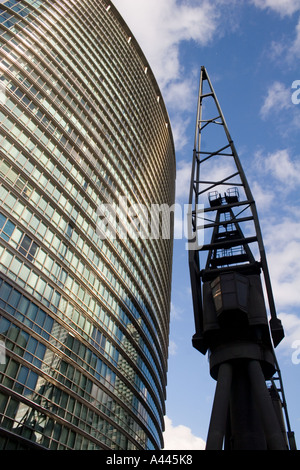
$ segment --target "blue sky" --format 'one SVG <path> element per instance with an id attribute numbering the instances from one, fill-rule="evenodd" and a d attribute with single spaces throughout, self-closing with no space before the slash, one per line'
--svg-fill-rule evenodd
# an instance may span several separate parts
<path id="1" fill-rule="evenodd" d="M 300 309 L 300 103 L 300 28 L 300 0 L 184 0 L 113 0 L 114 4 L 121 13 L 143 50 L 158 81 L 171 119 L 176 149 L 177 169 L 177 203 L 187 204 L 194 135 L 200 65 L 205 66 L 211 79 L 257 204 L 269 266 L 278 316 L 282 320 L 286 336 L 276 350 L 283 378 L 291 424 L 300 444 Z M 201 449 L 206 438 L 215 387 L 215 382 L 210 378 L 207 358 L 192 348 L 191 339 L 194 332 L 194 324 L 185 240 L 175 240 L 174 252 L 169 368 L 168 375 L 165 447 L 169 449 Z"/>

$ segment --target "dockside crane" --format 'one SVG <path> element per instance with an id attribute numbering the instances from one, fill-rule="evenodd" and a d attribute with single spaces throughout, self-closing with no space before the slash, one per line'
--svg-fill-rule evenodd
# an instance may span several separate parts
<path id="1" fill-rule="evenodd" d="M 217 381 L 206 446 L 206 450 L 296 450 L 295 438 L 290 425 L 281 374 L 274 350 L 284 337 L 283 327 L 277 316 L 265 250 L 255 202 L 206 68 L 201 67 L 189 202 L 191 210 L 189 233 L 188 254 L 195 323 L 195 333 L 192 340 L 193 346 L 204 355 L 209 354 L 210 375 Z"/>

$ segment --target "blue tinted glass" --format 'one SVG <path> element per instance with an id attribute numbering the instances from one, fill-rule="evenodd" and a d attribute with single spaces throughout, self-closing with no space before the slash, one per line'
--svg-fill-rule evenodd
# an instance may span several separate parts
<path id="1" fill-rule="evenodd" d="M 59 292 L 55 291 L 53 295 L 52 302 L 57 308 L 58 306 L 60 301 L 61 295 Z"/>
<path id="2" fill-rule="evenodd" d="M 66 234 L 69 238 L 70 237 L 72 236 L 73 226 L 69 223 L 67 227 Z"/>
<path id="3" fill-rule="evenodd" d="M 21 297 L 21 294 L 14 289 L 13 289 L 9 297 L 8 303 L 14 307 L 18 307 L 17 306 Z"/>
<path id="4" fill-rule="evenodd" d="M 21 11 L 19 11 L 19 14 L 23 17 L 24 17 L 30 14 L 30 10 L 26 8 L 25 8 Z M 15 8 L 14 9 L 15 11 Z"/>
<path id="5" fill-rule="evenodd" d="M 9 28 L 13 26 L 16 21 L 16 19 L 15 18 L 11 18 L 11 20 L 7 20 L 7 21 L 3 23 L 5 27 Z"/>
<path id="6" fill-rule="evenodd" d="M 1 238 L 2 238 L 6 241 L 8 242 L 9 241 L 9 237 L 4 233 L 3 232 L 0 234 Z"/>
<path id="7" fill-rule="evenodd" d="M 38 246 L 35 242 L 33 242 L 29 252 L 28 259 L 30 259 L 32 261 L 34 257 L 37 250 Z"/>
<path id="8" fill-rule="evenodd" d="M 20 0 L 9 0 L 4 3 L 5 5 L 5 6 L 9 7 L 13 7 L 14 5 L 18 4 Z"/>
<path id="9" fill-rule="evenodd" d="M 38 310 L 38 307 L 35 305 L 31 303 L 30 304 L 30 305 L 27 312 L 27 317 L 33 320 L 35 320 L 36 315 Z"/>
<path id="10" fill-rule="evenodd" d="M 38 376 L 35 372 L 31 371 L 30 371 L 28 379 L 26 385 L 29 389 L 34 390 L 36 386 L 38 378 Z"/>
<path id="11" fill-rule="evenodd" d="M 9 220 L 8 219 L 3 230 L 9 237 L 11 236 L 15 228 L 15 225 Z"/>
<path id="12" fill-rule="evenodd" d="M 5 301 L 7 301 L 10 293 L 11 292 L 11 288 L 8 284 L 4 282 L 0 288 L 0 298 Z"/>
<path id="13" fill-rule="evenodd" d="M 23 296 L 22 296 L 18 306 L 18 309 L 21 313 L 26 314 L 27 309 L 29 304 L 30 304 L 30 301 L 26 298 Z"/>
<path id="14" fill-rule="evenodd" d="M 51 317 L 47 316 L 46 319 L 44 326 L 44 329 L 48 332 L 50 333 L 51 332 L 54 320 Z"/>
<path id="15" fill-rule="evenodd" d="M 29 352 L 33 354 L 35 352 L 38 342 L 35 338 L 31 337 L 30 337 L 26 348 L 28 352 Z"/>
<path id="16" fill-rule="evenodd" d="M 45 318 L 46 314 L 41 310 L 39 308 L 38 313 L 35 320 L 38 325 L 43 326 L 43 325 Z"/>
<path id="17" fill-rule="evenodd" d="M 29 388 L 29 389 L 34 390 L 37 382 L 38 376 L 37 374 L 31 371 L 26 367 L 22 366 L 19 373 L 18 377 L 18 381 L 22 384 Z M 28 390 L 27 393 L 29 393 Z M 26 395 L 26 390 L 25 393 Z"/>
<path id="18" fill-rule="evenodd" d="M 27 344 L 30 337 L 28 333 L 22 330 L 21 330 L 19 335 L 18 342 L 19 345 L 24 348 L 27 347 Z"/>
<path id="19" fill-rule="evenodd" d="M 33 240 L 26 235 L 24 235 L 23 239 L 20 246 L 19 250 L 24 254 L 28 251 L 32 241 Z"/>
<path id="20" fill-rule="evenodd" d="M 0 333 L 3 333 L 8 331 L 10 324 L 10 323 L 6 318 L 2 317 L 0 317 Z"/>
<path id="21" fill-rule="evenodd" d="M 3 12 L 0 17 L 0 22 L 2 22 L 11 17 L 11 14 L 7 12 Z"/>
<path id="22" fill-rule="evenodd" d="M 22 366 L 20 370 L 18 375 L 18 379 L 17 379 L 19 383 L 25 384 L 28 375 L 29 369 L 27 367 L 23 366 Z"/>
<path id="23" fill-rule="evenodd" d="M 0 212 L 0 230 L 1 230 L 6 220 L 6 217 L 2 214 Z"/>
<path id="24" fill-rule="evenodd" d="M 43 359 L 46 351 L 46 346 L 40 343 L 38 343 L 35 355 L 39 358 L 42 359 Z"/>

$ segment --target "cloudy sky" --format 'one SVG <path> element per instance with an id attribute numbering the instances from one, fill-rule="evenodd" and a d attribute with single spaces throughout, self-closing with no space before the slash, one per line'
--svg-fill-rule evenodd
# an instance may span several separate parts
<path id="1" fill-rule="evenodd" d="M 170 116 L 176 147 L 177 169 L 177 203 L 187 203 L 194 133 L 200 65 L 207 68 L 257 204 L 269 265 L 277 312 L 284 325 L 286 337 L 277 349 L 277 356 L 283 377 L 291 424 L 300 443 L 300 412 L 299 408 L 300 370 L 300 147 L 300 0 L 113 0 L 142 48 L 158 81 Z M 210 378 L 207 359 L 191 347 L 191 340 L 194 330 L 188 267 L 184 241 L 175 239 L 169 369 L 168 376 L 165 449 L 202 449 L 206 438 L 215 386 L 215 382 Z"/>

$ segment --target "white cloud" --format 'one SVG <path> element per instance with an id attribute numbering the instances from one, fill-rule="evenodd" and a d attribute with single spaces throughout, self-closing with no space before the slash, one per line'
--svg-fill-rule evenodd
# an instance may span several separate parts
<path id="1" fill-rule="evenodd" d="M 260 111 L 261 117 L 264 119 L 272 113 L 274 112 L 278 113 L 284 109 L 288 109 L 292 107 L 291 97 L 292 93 L 291 92 L 291 88 L 286 87 L 282 82 L 275 81 L 268 90 L 267 95 L 265 99 L 262 107 Z"/>
<path id="2" fill-rule="evenodd" d="M 298 67 L 298 61 L 296 60 L 300 58 L 300 18 L 296 26 L 293 39 L 287 39 L 286 37 L 282 40 L 272 41 L 268 49 L 268 54 L 271 59 L 276 62 L 281 61 L 287 64 L 291 70 Z"/>
<path id="3" fill-rule="evenodd" d="M 268 45 L 267 52 L 269 57 L 274 61 L 276 61 L 281 60 L 281 59 L 286 52 L 286 43 L 276 41 L 272 41 L 270 45 Z"/>
<path id="4" fill-rule="evenodd" d="M 295 59 L 300 57 L 300 18 L 296 27 L 296 31 L 295 38 L 292 44 L 289 49 L 288 55 L 288 59 L 290 63 L 294 63 L 292 62 L 296 60 Z"/>
<path id="5" fill-rule="evenodd" d="M 165 443 L 164 450 L 205 450 L 205 441 L 201 438 L 196 436 L 192 433 L 191 429 L 183 425 L 173 426 L 171 419 L 166 416 L 165 419 L 165 424 L 164 441 Z"/>
<path id="6" fill-rule="evenodd" d="M 284 310 L 288 308 L 292 308 L 300 305 L 300 220 L 287 218 L 275 220 L 270 220 L 267 224 L 265 220 L 263 229 L 264 235 L 264 241 L 266 249 L 271 278 L 273 292 L 277 309 Z"/>
<path id="7" fill-rule="evenodd" d="M 282 189 L 286 192 L 293 189 L 295 185 L 300 184 L 300 160 L 292 159 L 289 149 L 284 149 L 269 153 L 265 157 L 260 151 L 256 155 L 256 160 L 261 169 L 266 173 L 276 178 L 278 182 L 280 182 L 284 185 L 280 188 L 276 187 L 276 190 Z"/>
<path id="8" fill-rule="evenodd" d="M 190 182 L 190 177 L 191 171 L 190 164 L 181 161 L 177 163 L 178 168 L 176 176 L 176 197 L 174 219 L 174 238 L 181 240 L 185 236 L 186 228 L 186 218 L 185 207 L 188 203 L 188 194 Z M 173 304 L 174 313 L 173 311 L 173 316 L 175 315 L 176 309 Z"/>
<path id="9" fill-rule="evenodd" d="M 283 16 L 287 15 L 291 15 L 297 11 L 300 10 L 300 0 L 252 0 L 253 4 L 257 7 L 264 9 L 268 8 L 278 13 Z"/>
<path id="10" fill-rule="evenodd" d="M 284 313 L 280 313 L 278 316 L 282 322 L 283 327 L 285 332 L 285 336 L 284 340 L 280 343 L 279 350 L 284 353 L 290 355 L 292 354 L 293 345 L 295 342 L 300 340 L 300 319 L 297 315 L 293 314 Z"/>
<path id="11" fill-rule="evenodd" d="M 181 115 L 181 113 L 175 113 L 170 117 L 172 128 L 174 141 L 177 152 L 178 151 L 182 150 L 188 142 L 187 134 L 187 130 L 190 123 L 190 119 L 185 117 L 186 116 Z"/>
<path id="12" fill-rule="evenodd" d="M 272 203 L 273 204 L 276 197 L 276 193 L 274 190 L 268 189 L 267 190 L 265 186 L 261 186 L 257 181 L 255 181 L 251 184 L 253 196 L 254 198 L 259 212 L 261 210 L 266 210 L 272 207 Z"/>
<path id="13" fill-rule="evenodd" d="M 148 61 L 163 94 L 164 100 L 169 111 L 176 150 L 181 151 L 187 143 L 187 129 L 191 119 L 185 115 L 192 108 L 197 91 L 200 63 L 198 69 L 187 72 L 184 65 L 184 59 L 180 50 L 181 43 L 192 41 L 203 46 L 222 34 L 220 24 L 222 17 L 219 6 L 223 4 L 223 0 L 212 1 L 204 0 L 113 0 L 114 4 L 128 25 L 143 51 Z"/>
<path id="14" fill-rule="evenodd" d="M 211 181 L 217 182 L 220 181 L 236 172 L 236 169 L 233 158 L 229 160 L 221 159 L 221 156 L 218 160 L 216 157 L 215 161 L 209 162 L 201 168 L 201 180 L 203 183 L 203 187 L 211 186 Z M 176 197 L 179 199 L 184 197 L 188 202 L 192 164 L 192 151 L 190 161 L 179 161 L 177 166 L 178 166 L 176 181 Z M 228 187 L 224 185 L 220 185 L 212 189 L 218 191 L 221 193 L 226 191 Z M 237 181 L 237 177 L 232 179 L 232 187 Z M 204 183 L 204 182 L 209 181 L 209 183 Z"/>
<path id="15" fill-rule="evenodd" d="M 164 94 L 164 98 L 168 105 L 169 109 L 174 109 L 182 111 L 189 111 L 195 107 L 195 97 L 197 89 L 198 83 L 198 77 L 196 77 L 196 74 L 192 74 L 191 77 L 181 81 L 171 82 L 166 90 Z"/>
<path id="16" fill-rule="evenodd" d="M 177 165 L 176 184 L 176 199 L 184 199 L 187 204 L 188 202 L 189 192 L 190 186 L 191 172 L 192 154 L 191 156 L 191 160 L 190 162 L 184 161 L 179 161 Z"/>
<path id="17" fill-rule="evenodd" d="M 204 45 L 208 43 L 212 38 L 216 30 L 217 24 L 217 20 L 219 15 L 217 9 L 206 0 L 199 2 L 192 1 L 179 3 L 174 0 L 125 0 L 115 0 L 113 2 L 120 12 L 135 36 L 147 58 L 160 85 L 163 89 L 171 80 L 173 82 L 181 78 L 182 67 L 180 62 L 179 51 L 179 44 L 183 41 L 188 41 L 192 40 Z"/>
<path id="18" fill-rule="evenodd" d="M 272 120 L 277 132 L 286 139 L 296 132 L 299 132 L 300 126 L 300 111 L 299 107 L 293 103 L 293 98 L 295 91 L 292 87 L 292 82 L 287 85 L 287 86 L 281 82 L 276 81 L 269 87 L 263 104 L 260 110 L 260 115 L 263 120 L 268 118 Z M 296 63 L 295 58 L 296 56 L 300 57 L 300 20 L 299 22 L 299 37 L 296 44 L 292 46 L 286 46 L 282 60 L 288 63 Z M 298 98 L 299 93 L 297 93 Z"/>
<path id="19" fill-rule="evenodd" d="M 176 306 L 172 301 L 171 304 L 171 312 L 170 314 L 172 319 L 176 320 L 180 319 L 183 312 L 183 311 L 180 307 Z"/>
<path id="20" fill-rule="evenodd" d="M 177 354 L 177 350 L 178 348 L 176 343 L 172 340 L 170 340 L 169 345 L 169 349 L 168 349 L 170 357 L 171 356 L 175 356 Z"/>
<path id="21" fill-rule="evenodd" d="M 259 173 L 264 181 L 264 186 L 260 186 L 257 182 L 253 186 L 253 193 L 257 203 L 258 209 L 272 208 L 272 217 L 261 217 L 261 222 L 264 240 L 271 277 L 272 287 L 277 308 L 282 311 L 293 308 L 300 305 L 300 212 L 291 203 L 290 195 L 293 190 L 297 189 L 300 183 L 300 159 L 292 158 L 290 149 L 283 149 L 264 155 L 261 151 L 255 155 L 257 173 Z M 272 182 L 272 186 L 266 184 Z"/>
<path id="22" fill-rule="evenodd" d="M 295 29 L 294 39 L 291 40 L 286 37 L 280 40 L 275 40 L 271 42 L 268 48 L 268 56 L 272 59 L 277 62 L 280 60 L 288 64 L 290 68 L 297 67 L 298 65 L 296 59 L 299 59 L 300 55 L 300 19 L 299 19 Z M 300 0 L 288 0 L 284 1 L 280 0 L 253 0 L 253 3 L 258 7 L 272 9 L 282 16 L 291 15 L 300 10 Z"/>
<path id="23" fill-rule="evenodd" d="M 211 187 L 210 191 L 216 191 L 222 195 L 227 191 L 230 186 L 234 187 L 236 183 L 240 183 L 240 180 L 238 176 L 236 176 L 227 180 L 228 185 L 224 185 L 220 184 L 211 189 L 212 183 L 220 182 L 226 178 L 236 173 L 236 167 L 233 158 L 226 159 L 230 157 L 215 157 L 203 164 L 202 169 L 201 175 L 202 187 L 207 189 Z M 205 199 L 201 200 L 205 205 L 207 202 L 207 192 L 203 195 Z"/>

